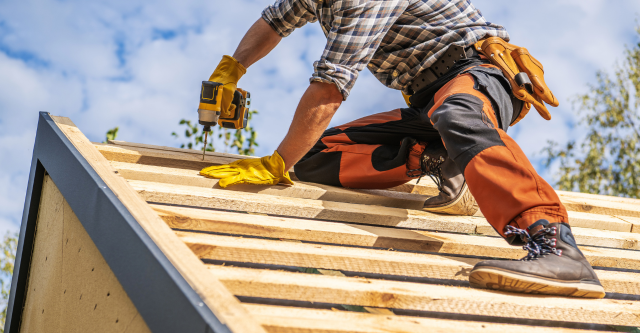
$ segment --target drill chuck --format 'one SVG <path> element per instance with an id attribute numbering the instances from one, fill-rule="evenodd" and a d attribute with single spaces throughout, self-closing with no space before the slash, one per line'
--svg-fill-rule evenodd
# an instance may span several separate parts
<path id="1" fill-rule="evenodd" d="M 200 125 L 207 126 L 214 126 L 218 124 L 218 122 L 221 112 L 219 111 L 215 111 L 203 109 L 198 109 L 199 123 Z"/>

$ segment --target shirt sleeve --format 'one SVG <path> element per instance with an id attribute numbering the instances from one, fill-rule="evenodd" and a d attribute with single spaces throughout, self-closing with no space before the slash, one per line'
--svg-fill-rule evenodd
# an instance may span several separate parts
<path id="1" fill-rule="evenodd" d="M 327 43 L 321 58 L 314 63 L 314 73 L 310 79 L 311 82 L 315 81 L 335 84 L 343 95 L 345 101 L 360 72 L 369 62 L 378 48 L 382 40 L 391 27 L 408 6 L 408 0 L 344 0 L 342 1 L 334 1 L 332 11 L 334 19 L 331 25 L 331 29 L 327 33 Z"/>
<path id="2" fill-rule="evenodd" d="M 282 37 L 286 37 L 292 33 L 295 29 L 303 26 L 308 22 L 314 22 L 317 20 L 315 14 L 308 6 L 305 0 L 277 0 L 274 4 L 267 7 L 262 11 L 262 18 Z"/>

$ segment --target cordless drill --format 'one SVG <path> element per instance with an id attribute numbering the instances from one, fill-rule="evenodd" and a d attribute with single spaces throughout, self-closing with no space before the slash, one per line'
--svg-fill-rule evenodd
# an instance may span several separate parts
<path id="1" fill-rule="evenodd" d="M 203 81 L 201 89 L 200 100 L 198 111 L 199 119 L 199 124 L 204 126 L 203 130 L 205 134 L 203 152 L 203 161 L 205 155 L 208 131 L 211 131 L 211 127 L 219 123 L 221 127 L 232 129 L 241 129 L 246 127 L 248 121 L 250 102 L 250 93 L 239 88 L 235 91 L 231 106 L 228 110 L 221 110 L 221 106 L 223 83 L 208 81 Z"/>

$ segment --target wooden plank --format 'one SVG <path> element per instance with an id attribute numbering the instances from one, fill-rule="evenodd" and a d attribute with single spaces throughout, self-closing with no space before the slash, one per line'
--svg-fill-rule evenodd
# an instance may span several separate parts
<path id="1" fill-rule="evenodd" d="M 257 194 L 214 189 L 139 181 L 128 181 L 144 200 L 151 202 L 251 212 L 285 216 L 290 216 L 367 224 L 415 228 L 420 229 L 471 233 L 475 231 L 474 217 L 440 215 L 428 212 L 387 207 L 371 206 L 337 202 L 293 198 L 262 194 Z"/>
<path id="2" fill-rule="evenodd" d="M 151 206 L 171 228 L 263 237 L 291 239 L 334 244 L 368 246 L 406 250 L 502 257 L 514 259 L 524 256 L 524 252 L 518 247 L 509 246 L 500 238 L 491 238 L 490 243 L 483 237 L 413 230 L 319 221 L 304 219 L 266 216 L 259 219 L 252 215 L 241 213 L 214 211 L 203 209 L 152 204 Z M 638 234 L 605 231 L 573 227 L 574 235 L 579 245 L 591 245 L 627 249 L 639 249 Z M 475 247 L 476 239 L 482 240 L 483 244 L 488 242 L 486 250 Z"/>
<path id="3" fill-rule="evenodd" d="M 634 233 L 640 233 L 640 218 L 634 217 L 620 216 L 616 216 L 616 217 L 629 223 L 632 225 L 631 228 L 631 232 Z"/>
<path id="4" fill-rule="evenodd" d="M 128 210 L 154 242 L 163 252 L 183 277 L 198 294 L 215 315 L 234 332 L 264 332 L 261 326 L 255 322 L 232 294 L 214 277 L 207 273 L 206 269 L 198 259 L 189 249 L 144 201 L 140 197 L 123 178 L 116 175 L 115 171 L 106 159 L 73 123 L 68 118 L 60 117 L 52 117 L 61 130 Z"/>
<path id="5" fill-rule="evenodd" d="M 568 213 L 571 225 L 578 227 L 606 230 L 622 232 L 630 232 L 632 227 L 630 223 L 618 217 L 614 216 L 580 212 L 569 211 Z"/>
<path id="6" fill-rule="evenodd" d="M 560 297 L 515 294 L 509 293 L 459 287 L 345 277 L 216 266 L 211 265 L 210 269 L 212 274 L 222 281 L 235 295 L 244 296 L 377 307 L 428 311 L 512 318 L 546 320 L 613 325 L 640 326 L 640 302 L 605 299 L 583 299 Z"/>
<path id="7" fill-rule="evenodd" d="M 181 153 L 144 148 L 127 147 L 105 144 L 99 144 L 95 143 L 94 146 L 107 160 L 114 161 L 140 164 L 185 169 L 200 170 L 213 164 L 219 164 L 219 162 L 230 163 L 238 159 L 235 158 L 228 158 L 216 156 L 206 156 L 203 162 L 202 155 L 198 155 L 186 153 Z"/>
<path id="8" fill-rule="evenodd" d="M 604 201 L 597 197 L 595 198 L 570 198 L 564 195 L 561 200 L 567 210 L 584 212 L 596 214 L 611 215 L 617 215 L 635 217 L 640 217 L 640 203 L 635 202 L 633 203 L 609 201 Z"/>
<path id="9" fill-rule="evenodd" d="M 141 143 L 132 143 L 124 141 L 118 140 L 108 140 L 108 144 L 112 145 L 128 147 L 137 148 L 142 148 L 163 151 L 175 152 L 182 153 L 199 156 L 202 160 L 202 150 L 192 149 L 179 148 L 164 146 L 160 146 Z M 225 153 L 206 151 L 204 156 L 211 156 L 225 158 L 235 159 L 235 160 L 247 158 L 256 158 L 253 156 L 241 155 L 237 154 Z"/>
<path id="10" fill-rule="evenodd" d="M 640 199 L 629 198 L 616 196 L 596 194 L 578 192 L 566 191 L 556 191 L 559 197 L 564 197 L 575 200 L 583 198 L 584 199 L 592 199 L 601 201 L 616 202 L 622 203 L 635 204 L 640 205 Z"/>
<path id="11" fill-rule="evenodd" d="M 329 201 L 374 205 L 390 207 L 420 210 L 428 196 L 381 190 L 370 193 L 365 190 L 355 190 L 325 185 L 297 181 L 293 186 L 276 185 L 272 186 L 259 186 L 248 184 L 241 184 L 222 189 L 218 185 L 218 179 L 207 178 L 200 175 L 198 170 L 171 168 L 120 162 L 111 162 L 112 166 L 116 169 L 121 176 L 129 180 L 151 181 L 161 183 L 212 188 L 228 191 L 235 191 L 274 195 L 306 199 L 317 199 Z"/>
<path id="12" fill-rule="evenodd" d="M 350 248 L 339 246 L 287 242 L 268 240 L 222 236 L 185 232 L 177 232 L 178 236 L 190 247 L 199 258 L 204 259 L 302 267 L 402 276 L 425 277 L 436 279 L 467 281 L 470 270 L 480 259 L 476 257 L 450 257 L 432 254 L 389 251 L 361 248 Z M 479 255 L 495 254 L 500 258 L 521 258 L 522 250 L 515 247 L 508 247 L 502 242 L 493 247 L 490 242 L 480 243 L 485 237 L 467 236 L 469 250 L 464 251 L 464 243 L 458 242 L 449 247 L 452 252 L 461 252 Z M 597 270 L 598 275 L 607 292 L 640 295 L 640 274 L 624 272 Z"/>
<path id="13" fill-rule="evenodd" d="M 572 220 L 570 224 L 573 233 L 576 240 L 577 244 L 582 245 L 605 247 L 624 249 L 640 250 L 640 235 L 634 233 L 604 230 L 600 230 L 592 228 L 579 227 L 583 223 L 576 223 Z M 500 237 L 499 235 L 487 221 L 478 221 L 476 233 L 489 236 Z M 612 225 L 611 228 L 615 228 L 616 221 L 610 221 Z M 605 227 L 607 226 L 601 225 L 598 227 Z M 607 222 L 606 219 L 603 224 Z"/>
<path id="14" fill-rule="evenodd" d="M 197 150 L 193 150 L 115 141 L 111 141 L 115 144 L 104 145 L 96 144 L 96 148 L 109 160 L 114 161 L 199 170 L 209 165 L 230 163 L 240 158 L 248 158 L 247 156 L 210 152 L 205 156 L 205 162 L 202 161 L 202 156 Z M 566 192 L 559 192 L 559 196 L 569 211 L 583 212 L 596 214 L 640 217 L 640 200 L 582 193 Z M 388 190 L 430 196 L 438 194 L 437 187 L 429 177 L 423 177 L 418 185 L 415 180 Z"/>
<path id="15" fill-rule="evenodd" d="M 406 316 L 380 315 L 347 311 L 331 310 L 250 304 L 244 304 L 245 307 L 263 326 L 269 333 L 310 332 L 324 332 L 384 333 L 395 332 L 420 333 L 428 332 L 439 333 L 464 332 L 484 332 L 489 333 L 522 332 L 553 333 L 557 332 L 570 333 L 586 332 L 582 330 L 554 327 L 548 327 L 510 324 L 500 324 L 487 322 L 454 320 Z"/>
<path id="16" fill-rule="evenodd" d="M 150 164 L 148 161 L 142 160 L 125 156 L 129 154 L 143 154 L 141 155 L 151 154 L 158 157 L 162 156 L 166 158 L 171 155 L 175 160 L 180 160 L 202 162 L 202 152 L 198 150 L 177 148 L 137 143 L 115 140 L 109 140 L 109 145 L 99 144 L 95 145 L 109 160 L 125 162 L 136 160 L 139 162 L 129 162 L 134 163 Z M 208 165 L 229 163 L 238 159 L 249 158 L 255 158 L 251 156 L 213 152 L 206 152 L 205 159 L 208 163 Z M 423 177 L 420 184 L 422 186 L 419 194 L 431 196 L 438 195 L 439 191 L 437 187 L 429 177 Z M 417 183 L 415 179 L 404 185 L 391 189 L 395 192 L 403 192 L 410 193 L 413 188 Z M 183 164 L 187 169 L 199 170 L 203 168 L 200 164 L 188 166 Z M 104 147 L 104 146 L 111 147 L 115 146 L 122 149 L 114 150 Z M 292 168 L 290 171 L 291 179 L 296 178 Z M 197 161 L 193 160 L 193 156 L 197 156 Z M 152 165 L 163 165 L 161 164 L 151 164 Z M 166 161 L 163 163 L 170 163 Z"/>
<path id="17" fill-rule="evenodd" d="M 130 181 L 147 201 L 241 211 L 308 218 L 315 218 L 346 222 L 408 227 L 419 229 L 487 234 L 498 236 L 495 231 L 484 218 L 441 215 L 426 212 L 382 207 L 362 206 L 362 205 L 284 197 L 261 194 L 254 194 L 224 190 L 137 181 Z M 628 233 L 598 232 L 576 227 L 573 232 L 579 244 L 584 245 L 602 246 L 626 249 L 640 249 L 640 235 Z M 622 221 L 619 223 L 630 224 Z"/>
<path id="18" fill-rule="evenodd" d="M 258 186 L 245 184 L 230 187 L 225 190 L 274 195 L 291 197 L 373 205 L 420 210 L 427 196 L 422 195 L 382 190 L 355 190 L 298 181 L 294 186 Z M 112 166 L 125 178 L 131 180 L 151 181 L 171 184 L 221 189 L 217 186 L 218 180 L 200 176 L 198 170 L 162 167 L 149 165 L 112 161 Z M 576 212 L 569 212 L 570 222 L 573 226 L 615 231 L 631 231 L 632 224 L 620 217 Z M 489 235 L 498 235 L 488 223 L 484 223 L 476 232 Z M 640 221 L 637 228 L 640 231 Z"/>

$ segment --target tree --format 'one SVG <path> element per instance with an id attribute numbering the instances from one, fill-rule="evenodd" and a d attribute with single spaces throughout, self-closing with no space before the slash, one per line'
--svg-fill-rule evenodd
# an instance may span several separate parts
<path id="1" fill-rule="evenodd" d="M 0 332 L 4 332 L 4 326 L 6 321 L 8 301 L 10 293 L 11 281 L 13 274 L 14 264 L 18 241 L 19 234 L 17 233 L 7 232 L 0 246 L 0 291 L 2 299 L 1 302 L 2 310 L 0 313 Z"/>
<path id="2" fill-rule="evenodd" d="M 613 75 L 600 71 L 596 75 L 597 83 L 589 86 L 589 91 L 585 94 L 577 96 L 573 104 L 579 118 L 579 124 L 587 127 L 587 135 L 581 143 L 569 142 L 563 149 L 558 149 L 558 143 L 550 141 L 543 151 L 546 156 L 546 166 L 549 167 L 555 160 L 559 162 L 558 180 L 556 186 L 561 190 L 575 191 L 629 197 L 640 199 L 640 42 L 630 48 L 626 48 L 624 61 L 617 66 Z M 640 35 L 640 27 L 635 31 Z"/>
<path id="3" fill-rule="evenodd" d="M 208 134 L 208 139 L 206 151 L 215 151 L 213 144 L 214 132 L 216 132 L 218 139 L 222 139 L 225 152 L 235 148 L 237 153 L 241 155 L 254 155 L 255 149 L 258 145 L 257 140 L 257 133 L 250 124 L 253 117 L 259 111 L 251 110 L 248 116 L 248 124 L 244 129 L 232 130 L 215 126 Z M 184 148 L 201 150 L 204 143 L 204 136 L 205 132 L 201 130 L 202 126 L 198 125 L 197 121 L 192 122 L 189 120 L 183 119 L 178 123 L 185 126 L 184 139 L 188 140 L 179 147 Z M 175 131 L 171 135 L 180 140 L 180 137 Z"/>

